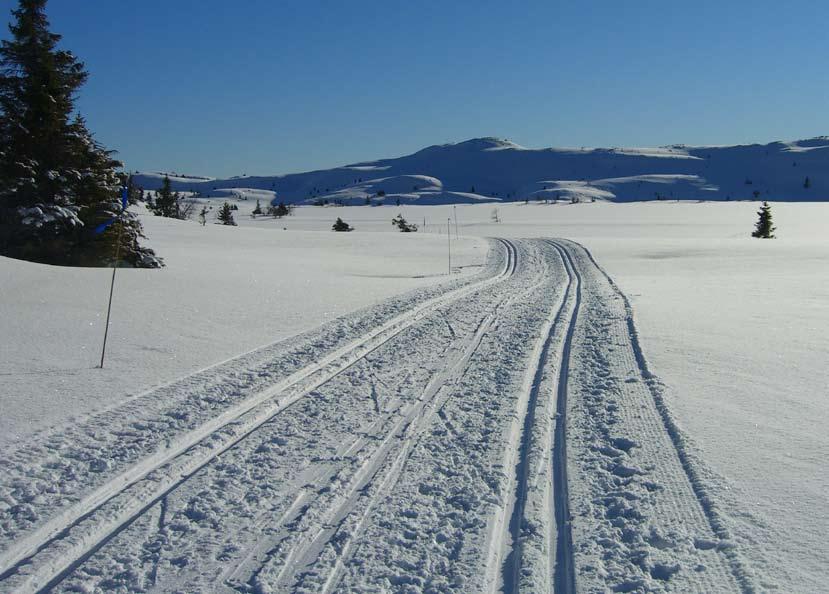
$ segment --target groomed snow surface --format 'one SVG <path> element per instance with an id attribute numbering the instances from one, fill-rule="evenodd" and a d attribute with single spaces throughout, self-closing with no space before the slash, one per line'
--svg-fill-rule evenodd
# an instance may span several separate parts
<path id="1" fill-rule="evenodd" d="M 119 270 L 107 364 L 96 370 L 110 272 L 56 268 L 0 258 L 3 292 L 0 445 L 0 591 L 451 592 L 816 592 L 825 590 L 829 494 L 825 472 L 829 328 L 829 205 L 774 204 L 779 240 L 749 239 L 756 203 L 525 204 L 494 205 L 303 208 L 285 219 L 249 218 L 252 202 L 239 200 L 236 229 L 144 217 L 150 243 L 169 264 L 161 271 Z M 392 233 L 390 219 L 398 213 L 425 227 L 417 234 Z M 338 215 L 357 228 L 352 234 L 328 231 Z M 453 275 L 447 275 L 447 243 L 451 243 Z"/>

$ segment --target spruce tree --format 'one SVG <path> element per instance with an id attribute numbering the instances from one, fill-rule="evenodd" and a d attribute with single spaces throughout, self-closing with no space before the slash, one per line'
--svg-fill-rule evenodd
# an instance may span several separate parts
<path id="1" fill-rule="evenodd" d="M 253 215 L 261 215 L 263 211 L 262 212 L 260 201 L 261 200 L 257 199 L 256 206 L 254 210 L 252 212 Z"/>
<path id="2" fill-rule="evenodd" d="M 758 212 L 758 220 L 755 227 L 755 231 L 751 233 L 753 238 L 775 238 L 774 232 L 776 229 L 773 225 L 771 209 L 770 205 L 764 201 Z"/>
<path id="3" fill-rule="evenodd" d="M 162 188 L 156 192 L 156 197 L 152 209 L 155 215 L 164 217 L 175 218 L 181 218 L 180 199 L 178 192 L 172 192 L 170 178 L 165 175 L 162 181 Z"/>
<path id="4" fill-rule="evenodd" d="M 228 202 L 224 202 L 218 214 L 218 219 L 223 225 L 236 226 L 236 224 L 233 215 L 231 206 Z"/>
<path id="5" fill-rule="evenodd" d="M 152 251 L 137 244 L 143 232 L 139 221 L 131 212 L 121 212 L 120 191 L 121 182 L 116 171 L 121 164 L 93 138 L 82 118 L 73 115 L 76 93 L 88 78 L 83 64 L 71 53 L 57 47 L 61 37 L 51 32 L 45 10 L 46 0 L 20 0 L 10 27 L 11 38 L 0 45 L 0 253 L 8 256 L 55 264 L 76 265 L 108 265 L 114 257 L 114 246 L 120 236 L 120 258 L 133 266 L 154 267 L 162 265 Z M 116 217 L 117 224 L 106 224 Z"/>
<path id="6" fill-rule="evenodd" d="M 353 231 L 353 227 L 352 227 L 340 218 L 338 217 L 336 221 L 332 227 L 332 230 L 338 232 L 348 232 Z"/>

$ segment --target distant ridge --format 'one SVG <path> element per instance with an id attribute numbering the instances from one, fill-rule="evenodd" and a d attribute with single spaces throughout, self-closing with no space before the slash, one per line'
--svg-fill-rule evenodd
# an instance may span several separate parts
<path id="1" fill-rule="evenodd" d="M 508 140 L 491 137 L 476 138 L 457 143 L 429 146 L 408 156 L 357 163 L 332 169 L 274 176 L 246 176 L 218 179 L 194 176 L 170 175 L 174 189 L 220 198 L 234 195 L 295 203 L 314 203 L 373 204 L 394 203 L 436 204 L 557 199 L 566 200 L 604 200 L 622 202 L 652 200 L 734 200 L 829 201 L 829 137 L 821 136 L 798 141 L 728 146 L 689 146 L 680 144 L 654 148 L 560 148 L 528 149 Z M 149 190 L 159 189 L 164 173 L 138 173 L 135 182 Z"/>

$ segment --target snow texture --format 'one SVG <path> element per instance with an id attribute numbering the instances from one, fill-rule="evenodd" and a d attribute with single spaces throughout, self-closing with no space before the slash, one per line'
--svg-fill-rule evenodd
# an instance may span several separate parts
<path id="1" fill-rule="evenodd" d="M 139 370 L 107 381 L 115 391 L 103 405 L 88 398 L 71 418 L 64 404 L 30 430 L 13 421 L 29 417 L 35 402 L 54 402 L 55 374 L 26 373 L 41 325 L 68 337 L 71 325 L 58 317 L 66 306 L 41 308 L 37 325 L 27 313 L 24 297 L 68 285 L 52 268 L 0 259 L 16 316 L 3 316 L 6 372 L 0 484 L 0 584 L 4 591 L 195 591 L 289 592 L 364 591 L 701 592 L 820 591 L 825 580 L 827 486 L 821 469 L 826 448 L 826 311 L 827 205 L 773 205 L 780 239 L 767 243 L 748 238 L 757 204 L 529 204 L 499 205 L 501 223 L 492 222 L 492 206 L 304 208 L 280 221 L 248 218 L 241 205 L 238 230 L 148 218 L 150 234 L 170 246 L 190 244 L 168 267 L 190 284 L 191 307 L 249 299 L 250 281 L 226 290 L 207 262 L 232 253 L 243 275 L 257 267 L 256 252 L 294 244 L 308 278 L 274 318 L 286 321 L 285 309 L 325 323 L 260 348 L 234 337 L 231 350 L 248 353 L 198 371 L 191 361 L 222 359 L 216 340 L 198 349 L 203 330 L 222 322 L 187 318 L 193 337 L 179 336 L 176 351 L 196 350 L 186 371 L 161 367 L 169 383 L 128 395 L 126 387 L 153 384 L 149 354 L 136 353 Z M 327 321 L 307 298 L 326 287 L 319 256 L 349 249 L 353 241 L 364 259 L 378 254 L 421 263 L 423 279 L 381 279 L 384 300 L 363 291 Z M 377 258 L 364 271 L 328 278 L 339 287 L 356 287 L 393 272 Z M 449 239 L 466 273 L 441 277 L 431 270 Z M 447 238 L 445 220 L 456 217 L 462 235 L 577 239 L 490 240 L 486 261 L 481 240 Z M 60 377 L 66 396 L 83 388 L 104 399 L 105 391 L 81 374 Z M 387 232 L 396 213 L 427 226 L 414 236 Z M 158 327 L 143 317 L 129 341 L 150 345 Z M 359 229 L 352 234 L 321 233 L 339 215 Z M 242 307 L 228 324 L 249 333 L 262 316 L 247 321 Z M 122 298 L 129 304 L 161 298 L 137 289 Z M 66 305 L 83 292 L 67 293 Z M 285 267 L 287 253 L 273 258 Z"/>

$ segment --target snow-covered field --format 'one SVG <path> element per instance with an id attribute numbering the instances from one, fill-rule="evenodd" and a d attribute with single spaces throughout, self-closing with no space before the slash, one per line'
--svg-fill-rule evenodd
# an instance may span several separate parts
<path id="1" fill-rule="evenodd" d="M 251 350 L 313 328 L 339 316 L 414 288 L 430 285 L 447 273 L 445 241 L 391 232 L 391 224 L 383 227 L 384 234 L 332 234 L 330 216 L 311 225 L 312 232 L 295 218 L 262 222 L 264 229 L 243 229 L 212 225 L 201 226 L 147 215 L 143 219 L 151 244 L 168 264 L 163 270 L 122 270 L 118 272 L 105 370 L 98 370 L 111 273 L 102 269 L 67 269 L 0 258 L 0 282 L 4 315 L 0 326 L 0 373 L 4 405 L 0 446 L 6 445 L 37 430 L 110 405 L 157 385 Z M 460 274 L 474 273 L 487 255 L 486 241 L 465 238 L 455 246 L 455 264 Z"/>
<path id="2" fill-rule="evenodd" d="M 22 588 L 27 576 L 62 579 L 59 588 L 216 589 L 255 591 L 391 590 L 396 591 L 552 591 L 566 591 L 569 562 L 579 591 L 822 591 L 828 579 L 829 486 L 826 475 L 829 369 L 829 204 L 774 204 L 779 240 L 750 240 L 756 203 L 534 204 L 323 208 L 305 207 L 286 219 L 249 218 L 252 201 L 239 201 L 238 229 L 145 218 L 150 243 L 169 264 L 163 271 L 119 271 L 107 367 L 96 369 L 109 276 L 105 270 L 59 269 L 0 258 L 2 378 L 0 513 L 0 579 Z M 568 242 L 486 242 L 490 238 L 564 237 L 582 243 L 618 286 L 619 294 L 584 251 Z M 557 413 L 567 404 L 567 471 L 562 478 Z M 398 213 L 426 228 L 416 234 L 391 233 L 390 219 Z M 456 272 L 446 293 L 447 218 Z M 358 229 L 346 235 L 328 231 L 338 215 Z M 192 375 L 230 358 L 285 338 L 291 339 Z M 569 486 L 569 509 L 560 509 L 562 480 Z M 631 304 L 636 330 L 626 324 L 629 313 L 622 292 Z M 40 547 L 30 566 L 15 565 Z M 573 514 L 572 535 L 567 534 L 566 513 Z M 71 524 L 68 538 L 54 536 Z"/>

